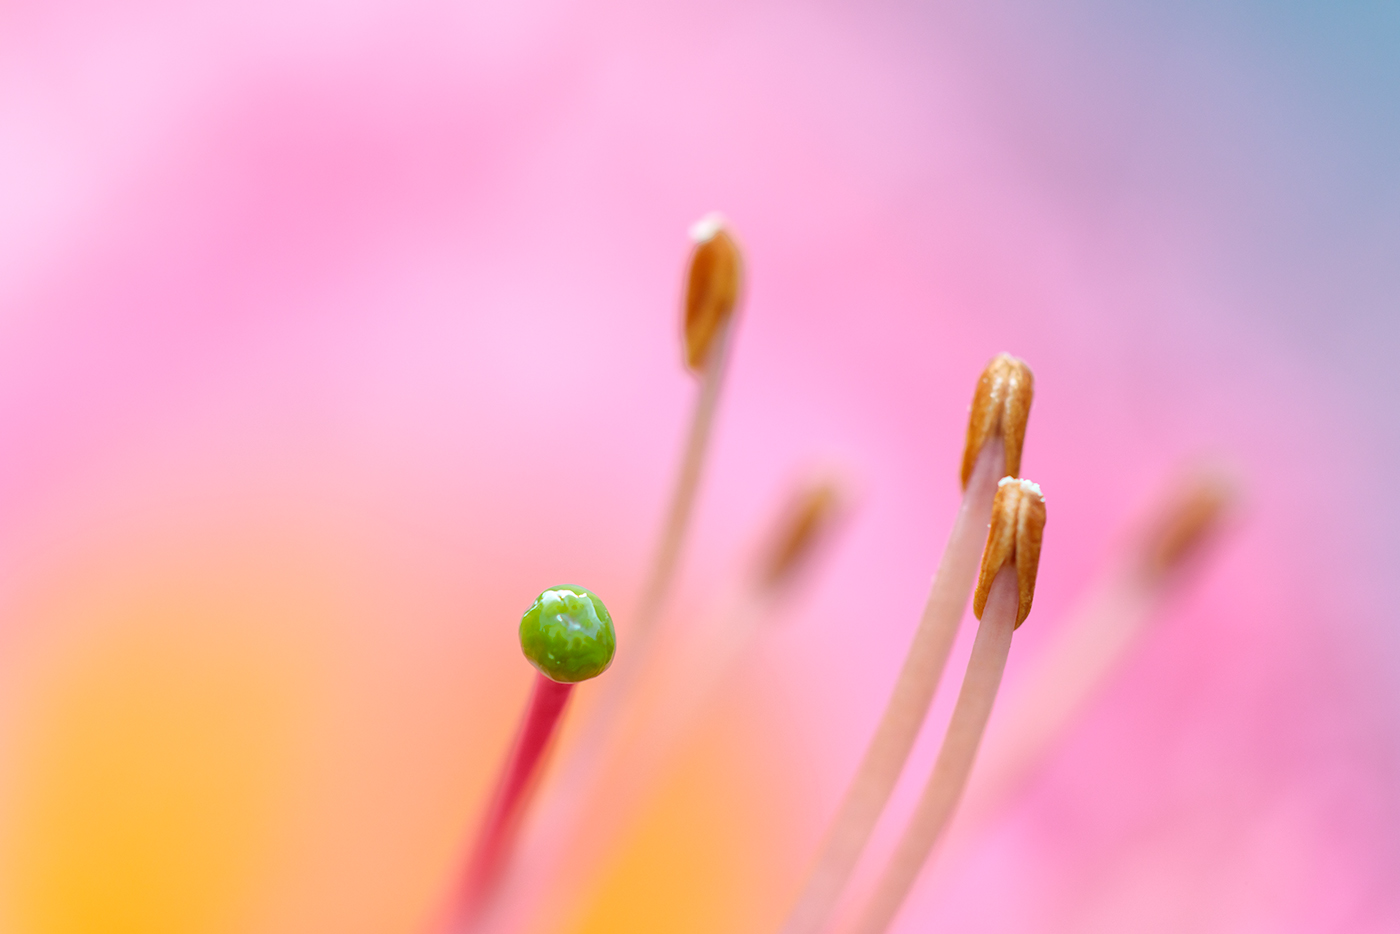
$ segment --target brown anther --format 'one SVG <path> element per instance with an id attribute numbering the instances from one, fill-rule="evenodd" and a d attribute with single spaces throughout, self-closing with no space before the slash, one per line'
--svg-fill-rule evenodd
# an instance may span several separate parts
<path id="1" fill-rule="evenodd" d="M 730 319 L 739 296 L 743 271 L 742 255 L 737 244 L 727 231 L 723 219 L 716 215 L 710 215 L 693 225 L 691 232 L 696 244 L 690 260 L 684 310 L 684 332 L 687 366 L 697 374 L 704 369 L 717 335 Z"/>
<path id="2" fill-rule="evenodd" d="M 980 376 L 970 411 L 961 477 L 962 487 L 967 487 L 983 447 L 992 436 L 999 431 L 1003 442 L 1004 454 L 1003 476 L 1018 476 L 1026 428 L 1033 395 L 1033 375 L 1026 362 L 1003 352 L 992 359 Z"/>
<path id="3" fill-rule="evenodd" d="M 994 579 L 1004 566 L 1013 562 L 1018 579 L 1019 601 L 1016 628 L 1027 618 L 1032 604 L 1046 514 L 1044 499 L 1039 486 L 1031 481 L 1005 477 L 1000 481 L 993 505 L 989 533 L 973 603 L 975 615 L 981 619 Z"/>
<path id="4" fill-rule="evenodd" d="M 1220 471 L 1200 470 L 1190 477 L 1155 518 L 1142 544 L 1142 569 L 1151 578 L 1160 578 L 1180 567 L 1206 543 L 1219 528 L 1227 511 L 1236 498 L 1236 485 Z"/>
<path id="5" fill-rule="evenodd" d="M 828 480 L 812 484 L 797 492 L 784 512 L 761 567 L 759 581 L 764 588 L 781 585 L 795 573 L 830 531 L 841 511 L 842 497 L 836 485 Z"/>

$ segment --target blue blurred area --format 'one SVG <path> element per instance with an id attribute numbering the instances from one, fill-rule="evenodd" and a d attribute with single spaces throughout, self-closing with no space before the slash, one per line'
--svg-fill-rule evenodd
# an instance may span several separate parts
<path id="1" fill-rule="evenodd" d="M 928 30 L 972 51 L 961 61 L 1003 105 L 985 111 L 1010 152 L 1020 152 L 1025 171 L 1062 195 L 1063 210 L 1096 212 L 1084 220 L 1108 228 L 1142 220 L 1140 212 L 1165 203 L 1198 223 L 1219 272 L 1244 287 L 1241 306 L 1256 313 L 1259 325 L 1286 333 L 1309 355 L 1387 409 L 1398 397 L 1386 365 L 1400 341 L 1400 97 L 1400 3 L 1235 3 L 1011 2 L 978 5 L 976 13 L 944 6 L 918 11 Z M 1400 420 L 1388 419 L 1385 450 L 1394 454 Z"/>
<path id="2" fill-rule="evenodd" d="M 1209 283 L 1241 326 L 1290 353 L 1299 373 L 1363 424 L 1363 463 L 1339 465 L 1337 483 L 1383 483 L 1400 450 L 1400 393 L 1394 373 L 1400 344 L 1400 3 L 1134 2 L 1083 0 L 1044 3 L 1005 0 L 977 6 L 902 4 L 887 10 L 893 21 L 921 23 L 920 42 L 954 57 L 985 99 L 987 128 L 1033 188 L 1053 200 L 1053 209 L 1089 235 L 1110 262 L 1119 250 L 1142 251 L 1164 229 L 1176 231 L 1170 251 L 1186 244 L 1196 273 Z M 1394 529 L 1400 518 L 1394 497 L 1377 495 L 1363 515 L 1344 517 L 1348 527 L 1364 529 L 1370 546 L 1358 548 L 1357 561 L 1371 561 L 1374 578 L 1387 580 L 1400 556 Z M 1387 669 L 1400 679 L 1400 628 L 1379 622 L 1391 640 Z M 1393 621 L 1396 614 L 1378 587 L 1369 610 Z"/>

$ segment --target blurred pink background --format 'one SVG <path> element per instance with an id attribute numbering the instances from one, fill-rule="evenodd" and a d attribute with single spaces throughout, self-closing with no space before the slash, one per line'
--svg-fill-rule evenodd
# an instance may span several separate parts
<path id="1" fill-rule="evenodd" d="M 898 931 L 1399 931 L 1400 642 L 1387 590 L 1397 553 L 1389 474 L 1400 445 L 1393 361 L 1400 333 L 1400 16 L 1393 4 L 1155 4 L 1101 0 L 957 4 L 323 3 L 150 3 L 0 3 L 0 928 L 30 932 L 420 932 L 438 905 L 529 686 L 514 623 L 541 587 L 578 582 L 610 603 L 621 644 L 678 452 L 693 385 L 680 366 L 677 305 L 689 222 L 717 207 L 731 219 L 749 255 L 748 300 L 673 623 L 699 625 L 743 563 L 791 478 L 812 462 L 836 463 L 859 484 L 859 509 L 790 618 L 747 661 L 623 845 L 578 930 L 774 930 L 886 698 L 955 508 L 965 408 L 985 359 L 1005 349 L 1030 361 L 1038 382 L 1023 471 L 1046 488 L 1050 517 L 1034 615 L 1017 637 L 1007 684 L 1028 666 L 1176 465 L 1203 450 L 1226 456 L 1247 482 L 1246 504 L 1231 535 L 950 892 L 916 891 Z M 925 736 L 894 806 L 906 811 L 935 751 Z"/>

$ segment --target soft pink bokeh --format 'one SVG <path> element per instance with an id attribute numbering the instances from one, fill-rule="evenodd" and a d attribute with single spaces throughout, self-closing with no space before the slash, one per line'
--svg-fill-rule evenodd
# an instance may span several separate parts
<path id="1" fill-rule="evenodd" d="M 53 720 L 107 656 L 171 640 L 171 666 L 246 651 L 276 683 L 267 720 L 285 727 L 249 807 L 255 827 L 209 930 L 415 932 L 432 911 L 530 680 L 513 643 L 512 621 L 541 587 L 567 581 L 595 589 L 625 627 L 666 492 L 693 386 L 679 365 L 676 311 L 687 224 L 715 207 L 730 216 L 750 259 L 748 298 L 676 619 L 700 620 L 795 473 L 814 460 L 834 461 L 859 481 L 860 508 L 795 617 L 764 643 L 737 691 L 754 715 L 733 717 L 735 775 L 774 802 L 771 876 L 734 883 L 772 894 L 742 927 L 787 898 L 884 702 L 953 512 L 965 406 L 981 364 L 1002 349 L 1032 362 L 1038 391 L 1023 472 L 1046 488 L 1050 517 L 1033 619 L 1017 637 L 1008 684 L 1032 661 L 1132 520 L 1185 456 L 1211 450 L 1235 462 L 1249 490 L 1240 522 L 1201 577 L 950 892 L 917 891 L 899 931 L 1395 931 L 1398 644 L 1384 586 L 1396 555 L 1384 480 L 1398 445 L 1388 358 L 1394 347 L 1396 193 L 1379 168 L 1394 151 L 1396 73 L 1382 64 L 1400 26 L 1341 13 L 1318 28 L 1296 11 L 1156 14 L 1125 7 L 931 9 L 790 4 L 678 6 L 560 3 L 5 4 L 0 19 L 0 605 L 4 605 L 3 911 L 36 918 L 30 818 Z M 222 588 L 247 577 L 267 582 L 270 606 L 169 631 L 126 615 L 126 589 Z M 934 750 L 926 737 L 895 806 L 903 814 Z"/>

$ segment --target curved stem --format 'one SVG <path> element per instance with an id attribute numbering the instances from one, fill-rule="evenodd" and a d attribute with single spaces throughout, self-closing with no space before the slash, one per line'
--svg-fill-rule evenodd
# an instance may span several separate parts
<path id="1" fill-rule="evenodd" d="M 525 714 L 483 822 L 465 875 L 457 912 L 449 931 L 466 930 L 482 912 L 511 852 L 519 825 L 551 740 L 575 685 L 556 682 L 538 672 Z"/>
<path id="2" fill-rule="evenodd" d="M 716 333 L 703 374 L 690 425 L 682 458 L 663 527 L 631 626 L 630 641 L 634 654 L 641 639 L 646 639 L 661 615 L 674 578 L 695 503 L 726 367 L 729 338 L 733 322 L 732 318 Z"/>
<path id="3" fill-rule="evenodd" d="M 935 845 L 944 832 L 963 793 L 1003 675 L 1015 625 L 1019 599 L 1015 568 L 1009 565 L 1000 571 L 993 583 L 978 631 L 960 693 L 935 766 L 915 811 L 852 934 L 883 934 L 897 913 Z"/>
<path id="4" fill-rule="evenodd" d="M 824 928 L 892 792 L 929 710 L 973 586 L 1005 457 L 1000 439 L 985 444 L 974 470 L 933 581 L 928 601 L 888 705 L 855 775 L 805 885 L 783 929 L 783 934 L 816 934 Z"/>

